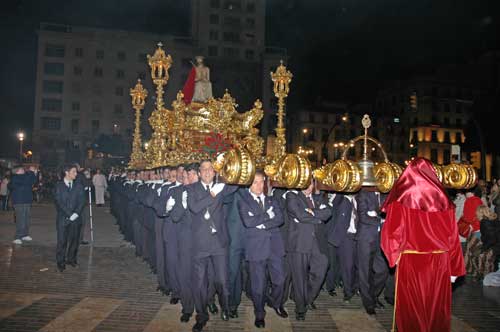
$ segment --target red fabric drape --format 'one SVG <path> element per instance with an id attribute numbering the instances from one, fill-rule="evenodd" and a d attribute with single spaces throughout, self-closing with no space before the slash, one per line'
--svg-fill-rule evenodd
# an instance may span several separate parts
<path id="1" fill-rule="evenodd" d="M 194 67 L 193 67 L 189 73 L 188 77 L 185 83 L 182 91 L 184 95 L 184 102 L 187 104 L 191 103 L 194 94 L 195 82 L 196 71 Z"/>
<path id="2" fill-rule="evenodd" d="M 480 230 L 480 222 L 476 215 L 476 211 L 479 206 L 483 205 L 482 199 L 476 196 L 466 197 L 464 204 L 463 214 L 459 222 L 459 226 L 467 229 L 467 231 L 460 235 L 468 238 L 469 232 L 469 225 L 471 225 L 473 233 Z"/>
<path id="3" fill-rule="evenodd" d="M 399 332 L 443 332 L 450 331 L 451 311 L 451 276 L 460 276 L 465 274 L 464 263 L 459 238 L 453 203 L 448 198 L 429 161 L 419 157 L 410 164 L 396 183 L 383 207 L 387 215 L 381 234 L 381 246 L 391 267 L 397 265 L 396 288 L 395 320 Z"/>

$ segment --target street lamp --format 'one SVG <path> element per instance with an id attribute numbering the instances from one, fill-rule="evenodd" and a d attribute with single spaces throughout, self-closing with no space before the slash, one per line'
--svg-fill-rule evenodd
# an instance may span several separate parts
<path id="1" fill-rule="evenodd" d="M 19 151 L 20 160 L 22 163 L 23 157 L 23 142 L 25 138 L 25 134 L 23 132 L 19 132 L 17 135 L 17 137 L 20 143 L 20 153 Z"/>

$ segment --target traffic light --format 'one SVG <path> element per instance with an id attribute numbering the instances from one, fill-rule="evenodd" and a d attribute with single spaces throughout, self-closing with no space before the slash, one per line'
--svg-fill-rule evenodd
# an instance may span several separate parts
<path id="1" fill-rule="evenodd" d="M 471 157 L 471 164 L 474 168 L 479 169 L 481 168 L 481 152 L 479 151 L 475 151 L 470 153 Z"/>
<path id="2" fill-rule="evenodd" d="M 411 110 L 417 110 L 417 95 L 415 91 L 414 90 L 410 96 L 410 106 Z"/>

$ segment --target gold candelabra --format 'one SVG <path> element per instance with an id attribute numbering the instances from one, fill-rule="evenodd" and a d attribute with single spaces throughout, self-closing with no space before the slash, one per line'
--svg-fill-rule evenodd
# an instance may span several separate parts
<path id="1" fill-rule="evenodd" d="M 132 106 L 135 111 L 135 128 L 133 138 L 132 152 L 129 164 L 129 168 L 143 168 L 145 165 L 144 154 L 142 150 L 142 144 L 140 126 L 141 111 L 145 105 L 145 98 L 147 97 L 148 93 L 141 83 L 141 79 L 138 79 L 137 83 L 133 89 L 130 89 L 130 95 L 132 99 Z"/>
<path id="2" fill-rule="evenodd" d="M 289 85 L 291 81 L 293 76 L 291 72 L 283 65 L 283 61 L 281 60 L 279 65 L 275 72 L 271 72 L 271 78 L 274 84 L 273 90 L 275 95 L 278 99 L 278 111 L 277 115 L 278 121 L 276 131 L 276 140 L 274 158 L 279 159 L 284 156 L 286 149 L 286 138 L 285 134 L 286 130 L 285 123 L 285 99 L 288 95 L 289 91 Z"/>

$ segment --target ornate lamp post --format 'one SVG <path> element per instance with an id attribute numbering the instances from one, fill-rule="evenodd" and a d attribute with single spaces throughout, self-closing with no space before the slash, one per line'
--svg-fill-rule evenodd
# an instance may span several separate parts
<path id="1" fill-rule="evenodd" d="M 143 166 L 144 160 L 144 156 L 142 150 L 142 145 L 140 127 L 140 123 L 141 111 L 145 105 L 145 99 L 148 93 L 143 87 L 139 78 L 138 81 L 134 88 L 130 90 L 130 95 L 132 99 L 132 105 L 135 110 L 135 128 L 133 137 L 133 141 L 131 157 L 129 164 L 130 167 L 134 168 Z"/>
<path id="2" fill-rule="evenodd" d="M 275 152 L 274 156 L 275 160 L 276 160 L 285 155 L 286 147 L 286 140 L 285 133 L 286 129 L 284 124 L 285 116 L 285 99 L 288 95 L 289 91 L 289 85 L 293 76 L 291 72 L 287 70 L 283 63 L 281 59 L 280 64 L 274 73 L 271 71 L 271 78 L 274 84 L 273 90 L 275 95 L 278 99 L 278 114 L 277 112 L 278 121 L 276 131 L 277 137 L 275 147 Z"/>

